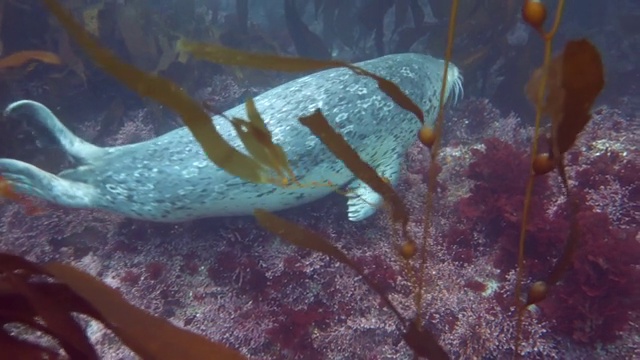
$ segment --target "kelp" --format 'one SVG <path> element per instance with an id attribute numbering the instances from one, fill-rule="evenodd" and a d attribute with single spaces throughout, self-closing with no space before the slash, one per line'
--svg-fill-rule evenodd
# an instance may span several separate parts
<path id="1" fill-rule="evenodd" d="M 5 57 L 0 58 L 0 70 L 12 68 L 21 66 L 31 61 L 39 61 L 45 63 L 56 65 L 61 65 L 62 61 L 59 56 L 51 52 L 46 51 L 34 50 L 24 50 L 12 54 Z"/>
<path id="2" fill-rule="evenodd" d="M 259 183 L 273 182 L 263 167 L 265 159 L 256 160 L 240 152 L 227 143 L 216 130 L 211 120 L 199 104 L 194 101 L 175 84 L 161 77 L 149 74 L 120 60 L 108 50 L 101 46 L 56 0 L 45 0 L 46 5 L 77 42 L 98 65 L 129 87 L 143 96 L 151 98 L 162 103 L 180 114 L 185 124 L 202 147 L 211 161 L 230 173 L 248 181 Z M 292 71 L 305 71 L 339 67 L 346 67 L 358 74 L 370 77 L 376 81 L 381 90 L 389 96 L 400 106 L 414 113 L 420 121 L 424 123 L 424 116 L 420 108 L 394 83 L 360 68 L 344 62 L 289 58 L 262 54 L 253 54 L 212 44 L 199 44 L 180 39 L 177 45 L 180 52 L 223 64 L 254 67 L 264 69 Z M 252 142 L 249 136 L 262 135 L 261 139 L 254 139 L 259 142 L 267 138 L 264 131 L 243 131 L 244 142 Z M 234 121 L 234 127 L 242 128 L 245 124 Z M 282 153 L 277 156 L 282 163 Z M 250 145 L 255 153 L 258 148 Z M 270 154 L 278 154 L 276 149 Z M 244 127 L 245 130 L 257 129 Z M 282 169 L 275 168 L 276 173 Z"/>
<path id="3" fill-rule="evenodd" d="M 555 57 L 550 63 L 546 83 L 545 95 L 541 110 L 544 115 L 550 117 L 552 126 L 550 140 L 551 159 L 557 159 L 571 148 L 575 142 L 578 135 L 584 128 L 591 118 L 589 111 L 597 96 L 604 87 L 604 72 L 602 60 L 596 48 L 586 39 L 568 41 L 562 53 Z M 544 69 L 538 68 L 532 75 L 525 88 L 525 93 L 532 104 L 536 104 L 538 95 L 541 90 Z"/>
<path id="4" fill-rule="evenodd" d="M 522 9 L 523 19 L 540 34 L 545 43 L 545 50 L 538 91 L 535 98 L 536 114 L 533 137 L 531 145 L 531 173 L 527 181 L 519 239 L 515 294 L 515 303 L 517 312 L 515 342 L 515 358 L 520 357 L 519 350 L 521 333 L 524 314 L 529 300 L 522 302 L 521 298 L 524 269 L 524 256 L 526 236 L 526 231 L 528 223 L 535 177 L 536 161 L 538 149 L 538 141 L 543 113 L 543 102 L 551 59 L 552 41 L 559 28 L 565 1 L 559 0 L 553 26 L 547 34 L 542 27 L 546 18 L 546 7 L 538 2 L 526 0 Z M 547 297 L 548 286 L 536 286 L 532 287 L 535 291 L 530 290 L 531 300 L 542 300 Z"/>
<path id="5" fill-rule="evenodd" d="M 211 113 L 219 116 L 226 120 L 231 124 L 246 150 L 263 167 L 265 172 L 269 170 L 275 172 L 278 178 L 267 176 L 265 182 L 280 186 L 289 186 L 295 183 L 296 185 L 303 186 L 302 184 L 298 183 L 283 148 L 273 142 L 272 134 L 268 129 L 262 117 L 258 111 L 252 98 L 249 98 L 245 103 L 245 109 L 248 115 L 249 121 L 235 117 L 230 118 L 219 110 L 204 101 L 202 106 Z"/>
<path id="6" fill-rule="evenodd" d="M 543 83 L 543 69 L 537 69 L 532 75 L 530 80 L 525 88 L 525 92 L 532 103 L 536 101 L 540 92 L 544 92 L 545 96 L 541 105 L 542 114 L 551 117 L 551 135 L 549 139 L 550 153 L 542 157 L 551 163 L 545 169 L 550 171 L 553 167 L 557 168 L 566 192 L 570 208 L 569 214 L 571 218 L 569 236 L 561 257 L 556 262 L 544 284 L 544 292 L 542 284 L 537 283 L 530 292 L 525 305 L 533 304 L 544 299 L 549 288 L 557 283 L 568 268 L 579 237 L 576 215 L 578 208 L 576 200 L 572 198 L 563 162 L 563 156 L 574 144 L 577 138 L 591 118 L 590 110 L 594 101 L 604 86 L 604 71 L 601 56 L 595 47 L 587 39 L 568 41 L 563 51 L 550 62 L 546 78 L 546 88 L 541 88 Z M 534 168 L 534 175 L 542 175 L 542 173 Z"/>
<path id="7" fill-rule="evenodd" d="M 57 263 L 39 265 L 15 255 L 0 253 L 0 345 L 3 355 L 16 359 L 57 358 L 59 350 L 18 338 L 3 325 L 10 324 L 19 324 L 48 335 L 56 340 L 69 359 L 99 359 L 98 355 L 80 323 L 74 318 L 73 313 L 78 313 L 91 317 L 113 332 L 120 340 L 139 356 L 146 359 L 245 359 L 240 353 L 221 344 L 210 341 L 204 337 L 180 328 L 161 318 L 151 315 L 127 302 L 120 293 L 90 275 L 65 264 Z"/>
<path id="8" fill-rule="evenodd" d="M 404 320 L 400 313 L 388 298 L 385 292 L 375 283 L 368 278 L 362 267 L 353 261 L 342 251 L 319 235 L 301 226 L 284 219 L 263 209 L 255 209 L 254 214 L 260 226 L 290 243 L 296 246 L 322 253 L 347 266 L 360 275 L 370 288 L 379 295 L 385 304 L 400 320 Z"/>
<path id="9" fill-rule="evenodd" d="M 402 316 L 383 290 L 367 276 L 359 265 L 353 261 L 343 252 L 323 238 L 303 227 L 283 219 L 262 209 L 255 209 L 254 214 L 260 225 L 264 228 L 294 245 L 324 254 L 346 265 L 360 275 L 368 286 L 381 297 L 386 306 L 393 312 L 402 325 L 402 336 L 405 342 L 415 354 L 433 360 L 448 359 L 448 356 L 435 337 L 428 329 L 422 327 L 419 317 L 408 320 Z M 357 153 L 337 131 L 331 127 L 321 110 L 317 109 L 313 114 L 299 118 L 300 123 L 308 128 L 336 157 L 342 161 L 353 174 L 382 196 L 386 204 L 390 205 L 392 220 L 402 225 L 403 236 L 407 240 L 399 249 L 400 255 L 408 262 L 416 252 L 415 241 L 411 239 L 406 227 L 408 220 L 408 213 L 402 201 L 389 182 L 379 176 L 371 166 L 362 160 Z M 421 312 L 417 309 L 417 315 Z"/>
<path id="10" fill-rule="evenodd" d="M 540 173 L 535 170 L 540 159 L 536 155 L 541 119 L 543 115 L 551 116 L 552 124 L 548 162 L 541 161 L 550 170 L 557 167 L 564 182 L 572 215 L 576 213 L 577 203 L 571 198 L 562 163 L 562 155 L 572 147 L 577 137 L 589 120 L 589 109 L 604 84 L 601 61 L 596 49 L 586 40 L 570 41 L 561 56 L 551 62 L 551 42 L 558 28 L 565 0 L 560 0 L 552 30 L 546 34 L 542 29 L 546 13 L 542 4 L 534 1 L 524 1 L 523 18 L 541 34 L 545 42 L 545 56 L 542 68 L 535 73 L 526 93 L 537 108 L 536 122 L 532 147 L 532 170 L 526 190 L 519 244 L 516 292 L 517 324 L 514 356 L 519 357 L 519 346 L 523 315 L 527 306 L 544 300 L 551 286 L 557 283 L 567 269 L 579 237 L 577 223 L 573 217 L 564 252 L 551 271 L 547 279 L 533 284 L 524 303 L 520 300 L 524 263 L 524 246 L 534 177 Z M 424 328 L 421 320 L 427 263 L 427 239 L 431 236 L 434 194 L 438 172 L 437 161 L 443 124 L 444 92 L 451 55 L 459 1 L 454 0 L 452 4 L 445 57 L 445 68 L 437 119 L 434 129 L 422 128 L 418 134 L 419 139 L 430 149 L 432 161 L 428 173 L 428 191 L 425 198 L 424 231 L 420 246 L 409 237 L 406 228 L 408 214 L 402 202 L 391 186 L 357 155 L 340 134 L 330 126 L 320 110 L 298 120 L 310 129 L 354 174 L 382 196 L 391 209 L 393 221 L 403 224 L 405 243 L 400 246 L 398 252 L 408 271 L 414 267 L 409 263 L 419 251 L 419 275 L 410 279 L 415 287 L 415 318 L 405 319 L 382 290 L 368 278 L 360 266 L 339 249 L 323 238 L 301 226 L 259 209 L 254 213 L 260 225 L 294 245 L 324 254 L 353 269 L 380 296 L 402 325 L 402 337 L 415 355 L 435 359 L 449 358 L 433 334 Z M 252 100 L 248 100 L 246 104 L 249 121 L 235 118 L 229 120 L 252 158 L 233 157 L 228 152 L 234 149 L 220 138 L 203 109 L 170 82 L 147 74 L 118 60 L 80 28 L 55 0 L 45 0 L 46 4 L 96 62 L 117 78 L 142 95 L 150 97 L 174 109 L 184 118 L 187 125 L 214 163 L 220 166 L 215 160 L 225 161 L 224 169 L 235 175 L 229 168 L 245 175 L 244 179 L 256 182 L 270 182 L 264 169 L 270 169 L 284 179 L 293 178 L 284 152 L 273 140 Z M 414 113 L 424 125 L 423 112 L 394 83 L 351 64 L 334 60 L 325 61 L 249 53 L 213 44 L 191 42 L 181 37 L 177 44 L 177 50 L 183 59 L 186 54 L 202 59 L 226 65 L 251 67 L 266 70 L 301 72 L 343 67 L 376 81 L 379 88 L 401 107 Z M 224 150 L 225 156 L 216 158 L 210 152 L 217 140 L 229 148 Z M 85 278 L 61 272 L 57 274 L 68 281 L 73 280 L 83 284 Z M 243 161 L 250 166 L 249 170 L 237 166 Z M 96 290 L 106 302 L 111 297 Z M 587 79 L 581 76 L 590 71 L 594 76 Z M 36 329 L 43 326 L 32 321 L 30 325 Z M 6 334 L 0 333 L 0 343 L 6 339 Z M 108 305 L 105 313 L 115 316 Z M 75 290 L 87 296 L 84 288 Z M 320 8 L 321 1 L 316 1 L 316 11 Z M 416 2 L 410 1 L 412 12 Z M 142 344 L 131 343 L 132 348 Z M 136 325 L 123 323 L 123 327 Z M 23 345 L 15 342 L 15 348 Z M 105 314 L 93 314 L 98 317 Z"/>
<path id="11" fill-rule="evenodd" d="M 601 57 L 597 49 L 587 40 L 583 39 L 568 42 L 562 53 L 551 61 L 547 75 L 546 89 L 541 89 L 542 68 L 533 73 L 530 81 L 524 89 L 533 104 L 537 96 L 542 90 L 546 95 L 541 109 L 544 115 L 549 116 L 551 120 L 551 135 L 549 139 L 550 152 L 545 158 L 558 169 L 569 202 L 571 219 L 569 236 L 561 257 L 557 261 L 544 283 L 544 291 L 540 290 L 543 286 L 538 283 L 530 291 L 525 305 L 533 304 L 544 298 L 548 289 L 559 281 L 568 268 L 577 245 L 579 234 L 576 216 L 578 209 L 578 204 L 571 194 L 563 162 L 563 156 L 574 144 L 579 134 L 591 119 L 590 110 L 596 98 L 604 86 L 604 70 Z M 542 175 L 538 171 L 535 175 Z"/>
<path id="12" fill-rule="evenodd" d="M 334 68 L 346 68 L 359 75 L 365 76 L 375 80 L 379 88 L 399 106 L 415 115 L 424 124 L 424 115 L 422 111 L 395 83 L 352 64 L 337 60 L 320 60 L 305 58 L 298 58 L 267 54 L 251 53 L 226 47 L 216 44 L 193 42 L 182 38 L 178 40 L 177 47 L 180 52 L 187 53 L 199 59 L 205 60 L 224 65 L 249 67 L 259 69 L 286 72 L 303 72 L 324 70 Z"/>
<path id="13" fill-rule="evenodd" d="M 107 49 L 103 47 L 55 0 L 44 0 L 44 3 L 75 40 L 97 64 L 117 79 L 142 96 L 151 98 L 167 106 L 179 114 L 208 157 L 212 162 L 226 171 L 247 181 L 258 183 L 264 183 L 268 181 L 267 176 L 258 162 L 229 145 L 216 130 L 210 118 L 197 102 L 192 99 L 175 84 L 164 78 L 146 73 L 139 69 L 120 60 Z"/>
<path id="14" fill-rule="evenodd" d="M 304 227 L 288 221 L 263 209 L 254 209 L 254 215 L 261 226 L 290 243 L 297 246 L 321 253 L 347 266 L 357 273 L 373 291 L 379 295 L 385 305 L 391 310 L 402 325 L 402 336 L 408 346 L 413 350 L 415 354 L 433 360 L 444 360 L 449 358 L 445 351 L 438 343 L 434 335 L 428 330 L 422 327 L 414 320 L 406 320 L 381 288 L 369 278 L 361 267 L 338 248 L 319 235 L 309 230 Z"/>
<path id="15" fill-rule="evenodd" d="M 256 107 L 254 101 L 250 97 L 245 104 L 247 114 L 249 118 L 248 122 L 238 118 L 227 119 L 231 123 L 244 146 L 254 159 L 267 168 L 273 170 L 279 176 L 280 182 L 273 180 L 273 183 L 277 185 L 287 185 L 291 181 L 295 181 L 295 176 L 289 164 L 286 154 L 281 146 L 273 143 L 272 136 Z"/>
<path id="16" fill-rule="evenodd" d="M 45 0 L 46 4 L 75 39 L 100 66 L 141 95 L 150 97 L 174 109 L 183 116 L 187 125 L 215 164 L 219 165 L 207 146 L 212 144 L 210 136 L 219 137 L 214 129 L 207 134 L 202 129 L 208 130 L 204 123 L 204 111 L 173 84 L 161 78 L 147 74 L 142 71 L 119 60 L 107 50 L 103 48 L 62 9 L 55 0 Z M 178 51 L 223 64 L 238 66 L 249 66 L 263 69 L 298 72 L 343 67 L 376 81 L 379 88 L 401 107 L 413 113 L 424 124 L 424 116 L 420 108 L 408 98 L 396 84 L 351 64 L 338 61 L 326 61 L 281 57 L 273 55 L 253 54 L 227 48 L 217 45 L 192 43 L 180 38 L 178 45 Z M 280 221 L 257 211 L 256 216 L 262 219 L 261 224 L 300 246 L 305 246 L 335 258 L 356 270 L 375 291 L 380 294 L 403 325 L 403 338 L 417 356 L 425 356 L 431 359 L 447 359 L 448 357 L 435 338 L 428 330 L 422 327 L 418 310 L 416 317 L 410 320 L 404 319 L 382 291 L 366 277 L 354 262 L 321 238 L 310 236 L 302 227 L 290 227 L 285 220 Z M 416 244 L 409 237 L 407 229 L 408 214 L 398 195 L 387 181 L 379 176 L 372 167 L 366 164 L 341 136 L 331 128 L 319 109 L 311 115 L 300 119 L 301 123 L 309 128 L 360 179 L 380 194 L 391 209 L 393 221 L 401 224 L 407 244 Z M 247 158 L 255 162 L 251 164 L 254 174 L 249 180 L 266 182 L 263 167 L 268 167 L 280 175 L 292 175 L 283 150 L 272 142 L 271 136 L 253 102 L 249 100 L 246 104 L 249 121 L 235 118 L 229 119 L 246 149 L 254 158 Z M 293 239 L 316 239 L 313 246 L 304 240 L 297 242 Z M 208 116 L 206 123 L 212 127 Z M 233 171 L 221 166 L 226 170 L 235 175 Z M 413 256 L 405 256 L 407 262 Z M 260 176 L 257 180 L 255 174 Z"/>
<path id="17" fill-rule="evenodd" d="M 545 44 L 544 61 L 542 67 L 534 72 L 525 88 L 525 93 L 530 101 L 536 106 L 536 117 L 534 134 L 531 149 L 531 173 L 526 187 L 519 243 L 517 276 L 515 293 L 517 313 L 516 346 L 515 357 L 519 356 L 519 339 L 521 335 L 524 312 L 528 306 L 544 300 L 547 296 L 550 288 L 558 283 L 570 266 L 573 255 L 578 245 L 580 234 L 580 230 L 577 222 L 578 202 L 571 194 L 563 162 L 563 156 L 574 144 L 579 134 L 591 119 L 590 108 L 604 86 L 604 72 L 601 57 L 596 48 L 586 39 L 569 41 L 561 54 L 552 60 L 551 55 L 551 45 L 559 26 L 565 1 L 560 0 L 558 4 L 554 24 L 549 32 L 545 32 L 542 27 L 546 18 L 546 10 L 543 4 L 533 1 L 526 1 L 523 7 L 523 19 L 540 34 Z M 562 254 L 552 267 L 546 281 L 536 281 L 530 288 L 524 302 L 520 299 L 524 266 L 524 252 L 528 219 L 535 177 L 550 172 L 553 168 L 557 168 L 565 190 L 569 207 L 570 229 Z M 542 116 L 549 116 L 551 119 L 550 154 L 538 154 L 538 140 Z"/>
<path id="18" fill-rule="evenodd" d="M 386 204 L 390 205 L 392 218 L 397 223 L 401 224 L 403 230 L 406 230 L 406 226 L 408 222 L 408 213 L 402 201 L 389 182 L 386 181 L 378 175 L 374 168 L 361 159 L 359 155 L 337 131 L 332 128 L 320 110 L 317 110 L 309 116 L 301 117 L 299 120 L 301 124 L 309 128 L 312 132 L 336 157 L 342 161 L 345 165 L 356 177 L 364 182 L 372 189 L 382 196 Z"/>
<path id="19" fill-rule="evenodd" d="M 425 287 L 427 270 L 427 248 L 428 240 L 432 232 L 432 219 L 434 212 L 434 205 L 435 189 L 437 188 L 438 162 L 438 155 L 441 143 L 444 120 L 444 114 L 445 96 L 448 79 L 448 71 L 451 60 L 456 23 L 459 6 L 459 0 L 452 1 L 448 31 L 447 42 L 445 53 L 443 77 L 441 85 L 439 102 L 437 115 L 433 130 L 425 127 L 419 130 L 418 135 L 419 140 L 429 148 L 431 157 L 431 162 L 428 169 L 427 180 L 427 185 L 428 189 L 425 195 L 425 204 L 422 239 L 420 249 L 419 267 L 417 281 L 417 290 L 415 296 L 415 306 L 418 314 L 422 313 L 423 305 L 423 292 Z M 420 326 L 420 319 L 416 318 L 417 323 L 416 326 Z"/>

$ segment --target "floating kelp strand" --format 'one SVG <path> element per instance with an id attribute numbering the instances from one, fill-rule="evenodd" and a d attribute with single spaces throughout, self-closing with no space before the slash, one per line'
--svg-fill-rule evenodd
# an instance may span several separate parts
<path id="1" fill-rule="evenodd" d="M 384 200 L 391 208 L 391 214 L 394 222 L 401 224 L 404 231 L 408 222 L 408 213 L 402 201 L 389 182 L 380 177 L 372 166 L 362 160 L 358 154 L 338 132 L 332 128 L 320 110 L 317 110 L 309 116 L 301 117 L 299 120 L 301 124 L 309 128 L 315 136 L 319 138 L 336 157 L 342 161 L 345 165 L 356 177 L 364 182 L 372 189 L 382 196 Z"/>
<path id="2" fill-rule="evenodd" d="M 424 123 L 424 115 L 421 109 L 394 83 L 357 66 L 339 60 L 318 60 L 314 59 L 289 57 L 267 54 L 251 53 L 226 47 L 216 44 L 194 42 L 181 38 L 176 45 L 180 52 L 190 54 L 196 58 L 230 66 L 242 66 L 260 69 L 287 72 L 301 72 L 316 71 L 343 67 L 349 69 L 359 75 L 368 77 L 376 81 L 380 90 L 390 97 L 397 105 L 413 113 L 421 123 Z"/>
<path id="3" fill-rule="evenodd" d="M 268 181 L 268 177 L 261 165 L 250 157 L 235 149 L 222 138 L 215 128 L 211 119 L 198 103 L 192 99 L 174 83 L 161 77 L 149 74 L 120 60 L 107 49 L 103 47 L 55 0 L 44 0 L 45 4 L 75 40 L 99 66 L 134 91 L 144 97 L 148 97 L 163 104 L 177 112 L 211 161 L 230 173 L 250 182 L 259 183 L 264 183 Z"/>

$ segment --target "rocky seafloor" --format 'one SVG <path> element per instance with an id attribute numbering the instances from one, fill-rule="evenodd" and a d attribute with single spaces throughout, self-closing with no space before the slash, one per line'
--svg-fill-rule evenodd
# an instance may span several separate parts
<path id="1" fill-rule="evenodd" d="M 293 247 L 261 229 L 251 217 L 202 220 L 178 224 L 157 224 L 127 219 L 99 211 L 66 209 L 47 204 L 43 215 L 27 217 L 19 205 L 3 202 L 0 208 L 0 249 L 38 262 L 63 261 L 91 273 L 122 292 L 131 303 L 193 331 L 237 349 L 252 359 L 386 359 L 411 358 L 410 349 L 403 343 L 395 317 L 353 271 L 325 256 Z M 500 114 L 486 99 L 467 99 L 447 116 L 436 195 L 435 234 L 428 244 L 427 284 L 423 319 L 453 359 L 501 359 L 513 356 L 515 329 L 513 302 L 518 238 L 529 160 L 531 126 L 513 114 Z M 568 273 L 546 300 L 526 314 L 521 350 L 525 359 L 616 359 L 640 357 L 639 311 L 640 307 L 640 172 L 640 107 L 623 97 L 614 104 L 594 108 L 593 119 L 565 160 L 571 187 L 581 201 L 577 217 L 580 229 L 580 244 Z M 345 197 L 339 194 L 280 214 L 321 234 L 353 258 L 386 293 L 406 317 L 414 316 L 412 285 L 393 246 L 399 241 L 384 210 L 358 224 L 347 221 Z M 564 247 L 569 225 L 564 195 L 556 172 L 536 179 L 526 251 L 527 281 L 543 279 Z M 417 142 L 408 152 L 398 190 L 411 212 L 410 233 L 421 236 L 429 152 Z M 97 323 L 87 324 L 89 335 L 104 359 L 128 359 L 136 356 Z M 107 141 L 118 144 L 151 136 L 145 110 L 129 114 L 122 131 Z"/>

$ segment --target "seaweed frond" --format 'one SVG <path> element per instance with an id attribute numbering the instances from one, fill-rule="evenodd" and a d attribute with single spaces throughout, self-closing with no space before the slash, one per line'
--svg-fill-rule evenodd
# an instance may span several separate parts
<path id="1" fill-rule="evenodd" d="M 36 264 L 19 256 L 4 253 L 0 253 L 0 342 L 4 356 L 8 358 L 55 358 L 59 356 L 58 350 L 17 337 L 4 324 L 19 324 L 54 338 L 70 359 L 99 359 L 98 355 L 81 325 L 74 317 L 73 312 L 86 315 L 101 323 L 110 330 L 126 345 L 139 356 L 146 359 L 211 359 L 240 360 L 245 358 L 237 351 L 176 326 L 164 319 L 151 315 L 127 302 L 119 292 L 86 273 L 62 263 Z"/>

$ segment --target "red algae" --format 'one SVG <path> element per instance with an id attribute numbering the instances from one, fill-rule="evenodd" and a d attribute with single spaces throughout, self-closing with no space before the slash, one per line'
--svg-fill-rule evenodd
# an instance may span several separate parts
<path id="1" fill-rule="evenodd" d="M 148 279 L 152 281 L 156 281 L 160 279 L 165 271 L 166 266 L 162 263 L 158 261 L 154 261 L 147 263 L 145 266 L 145 273 Z"/>
<path id="2" fill-rule="evenodd" d="M 352 272 L 322 256 L 288 246 L 257 228 L 253 221 L 245 218 L 217 219 L 174 225 L 141 223 L 97 212 L 57 209 L 39 218 L 25 217 L 14 204 L 0 208 L 3 216 L 1 248 L 42 261 L 60 258 L 92 273 L 120 290 L 131 303 L 239 350 L 252 359 L 358 358 L 373 353 L 379 358 L 409 357 L 411 351 L 402 343 L 393 318 L 372 293 Z M 434 238 L 430 245 L 426 326 L 433 330 L 453 358 L 509 357 L 513 350 L 513 335 L 514 235 L 523 195 L 519 177 L 527 162 L 525 142 L 518 140 L 526 127 L 511 115 L 504 119 L 484 100 L 467 100 L 452 117 L 450 141 L 444 143 Z M 574 152 L 567 153 L 567 169 L 584 199 L 579 218 L 586 235 L 565 281 L 539 306 L 540 312 L 526 315 L 522 349 L 528 358 L 585 358 L 596 353 L 603 358 L 630 358 L 639 347 L 630 340 L 638 309 L 633 285 L 638 283 L 638 222 L 634 214 L 638 204 L 636 139 L 627 130 L 631 120 L 604 107 L 585 131 Z M 354 256 L 385 289 L 401 311 L 409 316 L 413 299 L 393 246 L 395 239 L 384 212 L 358 224 L 346 221 L 343 199 L 339 195 L 284 214 L 289 218 L 305 223 Z M 553 175 L 540 183 L 536 192 L 527 252 L 529 275 L 544 273 L 561 247 L 566 224 L 560 185 Z M 415 147 L 410 150 L 399 188 L 412 213 L 420 213 L 428 156 Z M 91 335 L 103 356 L 123 353 L 123 347 L 102 330 Z M 473 118 L 484 114 L 495 114 L 484 131 Z M 90 226 L 100 229 L 100 239 L 86 238 L 83 229 Z M 413 219 L 408 227 L 413 234 L 421 233 L 422 219 Z M 65 238 L 83 233 L 73 241 L 56 242 L 64 247 L 50 246 L 53 237 Z M 511 125 L 501 133 L 490 125 L 494 122 Z M 590 348 L 590 340 L 605 343 L 601 349 Z M 630 201 L 614 200 L 626 195 Z"/>
<path id="3" fill-rule="evenodd" d="M 473 291 L 482 293 L 486 291 L 487 289 L 487 285 L 477 280 L 470 280 L 472 281 L 468 281 L 463 285 L 467 288 Z"/>

